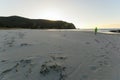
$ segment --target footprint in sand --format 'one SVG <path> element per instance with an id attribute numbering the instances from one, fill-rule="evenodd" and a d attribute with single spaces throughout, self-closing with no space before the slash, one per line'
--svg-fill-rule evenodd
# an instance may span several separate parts
<path id="1" fill-rule="evenodd" d="M 95 38 L 95 42 L 100 43 L 100 41 L 96 39 Z"/>
<path id="2" fill-rule="evenodd" d="M 82 75 L 81 79 L 82 78 L 84 80 L 84 79 L 88 79 L 89 76 L 87 75 Z"/>
<path id="3" fill-rule="evenodd" d="M 94 71 L 98 69 L 98 67 L 94 65 L 92 65 L 91 67 L 90 65 L 90 70 Z"/>
<path id="4" fill-rule="evenodd" d="M 89 76 L 87 75 L 82 75 L 79 80 L 88 80 L 89 78 Z"/>
<path id="5" fill-rule="evenodd" d="M 87 45 L 91 44 L 89 43 L 91 42 L 86 42 Z"/>

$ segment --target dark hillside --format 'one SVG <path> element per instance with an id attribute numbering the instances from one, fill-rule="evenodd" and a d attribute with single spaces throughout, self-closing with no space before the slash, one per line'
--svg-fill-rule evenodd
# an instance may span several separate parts
<path id="1" fill-rule="evenodd" d="M 0 17 L 0 27 L 3 28 L 20 28 L 35 29 L 75 29 L 75 28 L 74 24 L 63 21 L 55 21 L 40 19 L 30 19 L 22 17 L 16 16 L 11 16 L 9 17 Z"/>

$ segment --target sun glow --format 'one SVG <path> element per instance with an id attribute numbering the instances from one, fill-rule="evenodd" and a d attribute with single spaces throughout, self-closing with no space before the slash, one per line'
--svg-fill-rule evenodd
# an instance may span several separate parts
<path id="1" fill-rule="evenodd" d="M 62 13 L 63 12 L 61 12 L 57 10 L 49 9 L 50 10 L 46 10 L 42 12 L 41 17 L 45 19 L 56 20 L 64 20 L 65 19 Z"/>

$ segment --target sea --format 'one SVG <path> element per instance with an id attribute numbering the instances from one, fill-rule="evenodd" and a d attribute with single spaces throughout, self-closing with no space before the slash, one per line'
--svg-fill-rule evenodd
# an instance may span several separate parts
<path id="1" fill-rule="evenodd" d="M 48 31 L 94 31 L 94 29 L 82 29 L 76 28 L 78 29 L 47 29 Z M 112 30 L 120 30 L 120 28 L 110 28 L 100 29 L 99 27 L 98 32 L 104 33 L 108 33 Z M 46 29 L 45 29 L 45 30 L 46 30 Z"/>
<path id="2" fill-rule="evenodd" d="M 98 32 L 110 32 L 112 30 L 120 30 L 120 28 L 106 28 L 104 29 L 98 29 Z M 80 29 L 78 30 L 89 31 L 94 31 L 94 29 Z"/>

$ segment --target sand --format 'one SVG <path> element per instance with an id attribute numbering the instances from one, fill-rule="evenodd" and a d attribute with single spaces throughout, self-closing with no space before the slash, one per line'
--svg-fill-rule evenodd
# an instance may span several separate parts
<path id="1" fill-rule="evenodd" d="M 16 30 L 0 30 L 0 80 L 119 80 L 120 78 L 120 62 L 119 64 L 120 58 L 120 35 L 118 34 L 99 33 L 96 35 L 91 31 L 85 31 L 65 30 L 29 30 L 20 29 Z"/>

